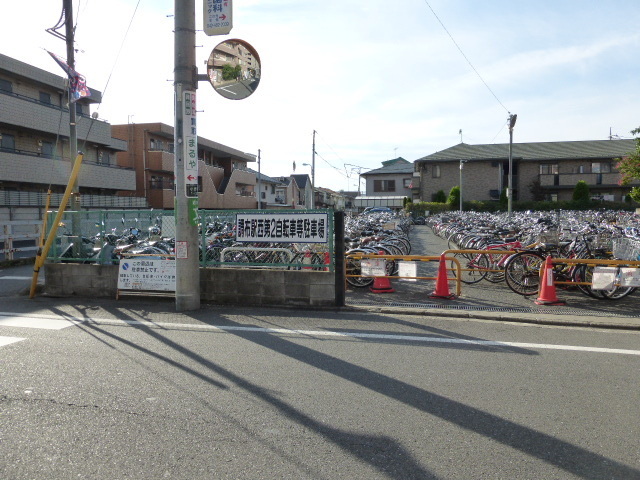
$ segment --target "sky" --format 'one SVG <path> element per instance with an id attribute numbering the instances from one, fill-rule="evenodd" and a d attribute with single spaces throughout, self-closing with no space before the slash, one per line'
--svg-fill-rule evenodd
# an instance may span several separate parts
<path id="1" fill-rule="evenodd" d="M 243 100 L 228 100 L 219 95 L 208 82 L 198 86 L 198 135 L 260 157 L 260 172 L 273 177 L 311 173 L 313 134 L 315 130 L 315 185 L 338 191 L 364 189 L 358 174 L 381 167 L 383 161 L 399 157 L 412 161 L 461 143 L 474 144 L 509 143 L 508 114 L 518 114 L 513 134 L 514 143 L 632 138 L 631 130 L 640 126 L 640 63 L 636 60 L 640 44 L 640 3 L 636 0 L 510 0 L 234 0 L 233 5 L 233 28 L 228 35 L 208 36 L 202 31 L 203 0 L 195 1 L 197 68 L 204 75 L 209 54 L 222 40 L 241 39 L 253 46 L 261 58 L 262 76 L 257 92 Z M 90 87 L 103 93 L 102 103 L 91 108 L 111 124 L 159 122 L 173 125 L 174 2 L 170 0 L 73 0 L 76 25 L 76 70 L 85 76 Z M 62 0 L 33 0 L 3 4 L 0 53 L 62 76 L 62 71 L 44 49 L 66 57 L 65 43 L 45 31 L 57 24 L 62 12 Z"/>

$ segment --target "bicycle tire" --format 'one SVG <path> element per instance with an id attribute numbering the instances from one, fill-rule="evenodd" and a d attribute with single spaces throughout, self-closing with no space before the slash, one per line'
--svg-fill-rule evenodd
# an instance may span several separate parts
<path id="1" fill-rule="evenodd" d="M 485 278 L 487 274 L 488 264 L 488 260 L 482 255 L 478 255 L 472 259 L 467 258 L 464 254 L 457 253 L 453 256 L 459 260 L 461 270 L 460 275 L 460 281 L 466 284 L 474 284 L 479 282 Z M 451 266 L 454 276 L 456 276 L 457 268 L 456 262 L 452 260 L 451 262 Z"/>
<path id="2" fill-rule="evenodd" d="M 543 256 L 534 252 L 521 252 L 512 256 L 505 265 L 505 281 L 508 287 L 514 292 L 523 296 L 531 296 L 538 292 L 540 280 L 539 275 L 540 269 L 545 261 Z"/>
<path id="3" fill-rule="evenodd" d="M 484 278 L 491 283 L 499 283 L 503 282 L 505 278 L 505 274 L 503 269 L 499 269 L 498 264 L 504 255 L 492 254 L 484 254 L 483 256 L 487 257 L 487 261 L 488 269 Z"/>

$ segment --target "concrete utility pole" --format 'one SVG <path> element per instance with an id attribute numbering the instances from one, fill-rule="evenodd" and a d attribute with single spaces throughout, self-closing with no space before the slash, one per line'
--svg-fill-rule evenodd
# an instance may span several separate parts
<path id="1" fill-rule="evenodd" d="M 198 235 L 197 170 L 198 154 L 195 118 L 195 93 L 198 81 L 195 50 L 195 0 L 174 0 L 175 37 L 174 80 L 175 102 L 174 142 L 176 249 L 176 286 L 175 299 L 176 311 L 185 311 L 200 309 L 199 240 Z M 195 163 L 195 177 L 190 171 Z"/>
<path id="2" fill-rule="evenodd" d="M 72 0 L 63 0 L 63 7 L 65 15 L 65 30 L 66 44 L 67 64 L 73 70 L 75 70 L 74 29 L 73 24 L 73 17 Z M 69 82 L 68 94 L 69 108 L 69 155 L 72 163 L 78 153 L 78 147 L 76 121 L 76 104 L 72 103 L 71 86 L 71 82 Z M 74 211 L 80 211 L 80 206 L 79 187 L 77 177 L 72 186 L 72 191 L 70 209 Z M 78 234 L 78 229 L 73 227 L 74 236 Z M 76 226 L 74 221 L 74 227 Z"/>
<path id="3" fill-rule="evenodd" d="M 515 125 L 517 117 L 517 114 L 509 114 L 509 161 L 508 184 L 507 194 L 508 206 L 508 217 L 511 217 L 512 211 L 513 185 L 513 157 L 512 153 L 513 135 L 513 129 Z"/>
<path id="4" fill-rule="evenodd" d="M 312 156 L 311 173 L 311 201 L 310 205 L 312 210 L 315 206 L 315 190 L 314 192 L 315 184 L 315 141 L 316 132 L 317 131 L 313 130 Z"/>
<path id="5" fill-rule="evenodd" d="M 261 198 L 262 194 L 261 185 L 261 152 L 259 148 L 258 150 L 257 162 L 258 164 L 258 175 L 257 184 L 258 190 L 257 200 L 258 202 L 257 207 L 260 211 L 261 207 Z"/>

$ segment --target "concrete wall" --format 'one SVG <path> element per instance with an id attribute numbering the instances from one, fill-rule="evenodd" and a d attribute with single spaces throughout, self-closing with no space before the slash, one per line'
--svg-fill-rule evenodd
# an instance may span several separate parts
<path id="1" fill-rule="evenodd" d="M 334 306 L 336 285 L 334 272 L 304 270 L 294 271 L 258 269 L 200 268 L 201 301 L 218 304 L 315 306 Z M 44 265 L 45 277 L 44 294 L 59 297 L 108 297 L 115 298 L 117 290 L 118 265 L 72 264 L 49 263 Z"/>

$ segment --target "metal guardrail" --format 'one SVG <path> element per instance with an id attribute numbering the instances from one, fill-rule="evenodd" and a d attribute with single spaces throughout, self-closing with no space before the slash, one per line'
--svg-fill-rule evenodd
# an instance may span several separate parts
<path id="1" fill-rule="evenodd" d="M 0 232 L 0 242 L 3 246 L 0 249 L 0 259 L 5 260 L 15 260 L 15 253 L 24 252 L 33 252 L 34 258 L 39 247 L 38 243 L 40 236 L 41 221 L 9 221 L 3 223 Z M 34 245 L 17 247 L 14 245 L 14 241 L 23 242 L 33 242 Z M 30 228 L 33 227 L 33 231 L 29 233 Z"/>
<path id="2" fill-rule="evenodd" d="M 451 270 L 456 272 L 455 278 L 451 278 L 447 277 L 447 282 L 456 282 L 456 295 L 460 297 L 461 291 L 461 282 L 460 278 L 461 266 L 459 261 L 456 257 L 438 256 L 406 255 L 388 255 L 366 254 L 348 254 L 345 258 L 360 259 L 383 259 L 397 261 L 426 262 L 439 261 L 452 262 L 456 268 L 445 267 L 447 271 Z M 424 276 L 400 276 L 386 275 L 383 277 L 388 278 L 426 280 L 438 280 L 438 277 Z M 367 275 L 355 275 L 347 273 L 346 277 L 355 277 L 376 278 L 379 276 Z"/>

